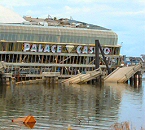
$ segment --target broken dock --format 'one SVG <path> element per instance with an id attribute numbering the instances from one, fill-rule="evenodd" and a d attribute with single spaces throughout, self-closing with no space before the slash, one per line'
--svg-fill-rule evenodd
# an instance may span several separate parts
<path id="1" fill-rule="evenodd" d="M 100 76 L 101 74 L 102 76 L 102 71 L 99 67 L 99 69 L 94 69 L 96 70 L 86 72 L 86 74 L 82 74 L 80 73 L 70 78 L 63 81 L 61 82 L 65 83 L 74 84 L 82 83 L 80 84 L 85 83 Z"/>
<path id="2" fill-rule="evenodd" d="M 121 67 L 119 67 L 107 76 L 104 78 L 104 82 L 111 82 L 124 83 L 128 81 L 128 80 L 132 81 L 132 79 L 134 79 L 138 78 L 139 79 L 143 77 L 141 77 L 142 73 L 141 70 L 142 66 L 141 62 L 140 64 L 133 66 L 127 66 L 119 68 Z"/>

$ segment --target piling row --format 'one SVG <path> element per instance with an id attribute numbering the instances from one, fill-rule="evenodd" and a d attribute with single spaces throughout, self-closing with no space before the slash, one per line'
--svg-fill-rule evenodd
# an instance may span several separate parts
<path id="1" fill-rule="evenodd" d="M 3 74 L 2 73 L 0 80 L 1 78 L 1 82 L 4 84 L 7 84 L 8 85 L 12 83 L 13 84 L 17 85 L 22 84 L 22 85 L 25 84 L 31 84 L 46 83 L 58 83 L 58 76 L 61 74 L 58 72 L 44 72 L 44 74 L 43 72 L 41 76 L 40 74 L 38 79 L 38 75 L 28 75 L 24 78 L 27 80 L 24 80 L 18 81 L 18 78 L 16 77 L 12 77 L 12 74 L 11 73 Z"/>
<path id="2" fill-rule="evenodd" d="M 140 86 L 142 83 L 142 76 L 141 71 L 139 71 L 133 75 L 127 82 L 128 83 L 131 85 L 138 86 Z"/>

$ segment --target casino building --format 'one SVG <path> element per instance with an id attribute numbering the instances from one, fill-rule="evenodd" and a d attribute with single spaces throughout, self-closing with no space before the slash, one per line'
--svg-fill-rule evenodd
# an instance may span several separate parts
<path id="1" fill-rule="evenodd" d="M 43 72 L 47 72 L 51 71 L 54 72 L 59 71 L 63 74 L 68 75 L 72 75 L 77 74 L 75 70 L 79 70 L 80 72 L 85 71 L 93 70 L 95 67 L 94 62 L 95 64 L 95 40 L 99 40 L 110 68 L 115 68 L 121 64 L 122 57 L 120 54 L 120 50 L 121 46 L 117 44 L 118 42 L 118 35 L 110 29 L 109 29 L 95 25 L 89 24 L 82 22 L 70 19 L 62 19 L 52 18 L 49 16 L 45 19 L 37 18 L 33 18 L 29 16 L 21 17 L 16 13 L 0 5 L 0 15 L 1 13 L 0 20 L 0 60 L 5 62 L 7 67 L 6 72 L 11 72 L 15 75 L 28 74 L 39 74 Z M 105 65 L 100 54 L 100 64 L 101 68 L 105 70 L 106 66 Z"/>

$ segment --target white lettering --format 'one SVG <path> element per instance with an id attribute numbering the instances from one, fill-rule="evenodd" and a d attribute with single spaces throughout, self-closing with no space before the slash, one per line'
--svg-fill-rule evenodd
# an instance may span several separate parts
<path id="1" fill-rule="evenodd" d="M 51 50 L 54 54 L 56 51 L 56 45 L 54 45 L 51 47 Z"/>
<path id="2" fill-rule="evenodd" d="M 84 46 L 82 53 L 85 54 L 83 53 L 87 54 L 88 52 L 88 47 L 86 46 Z"/>
<path id="3" fill-rule="evenodd" d="M 59 44 L 57 47 L 57 52 L 60 53 L 61 53 L 62 49 L 62 48 Z"/>
<path id="4" fill-rule="evenodd" d="M 78 55 L 79 53 L 80 55 L 81 51 L 82 46 L 78 46 L 76 52 L 77 50 Z"/>
<path id="5" fill-rule="evenodd" d="M 35 44 L 33 44 L 31 48 L 32 53 L 33 52 L 37 52 L 37 45 Z"/>
<path id="6" fill-rule="evenodd" d="M 90 47 L 89 50 L 89 54 L 93 54 L 94 52 L 94 47 Z"/>
<path id="7" fill-rule="evenodd" d="M 50 46 L 48 45 L 46 45 L 44 49 L 44 52 L 50 52 Z"/>
<path id="8" fill-rule="evenodd" d="M 61 53 L 63 48 L 62 47 L 61 45 L 54 45 L 50 46 L 50 45 L 34 44 L 24 43 L 24 47 L 23 50 L 24 52 L 28 51 L 35 52 L 48 52 L 57 53 Z M 81 46 L 82 45 L 76 47 L 76 53 L 81 54 L 81 53 L 84 54 L 94 54 L 95 52 L 95 47 Z M 70 53 L 74 47 L 75 46 L 67 45 L 66 47 L 66 51 L 67 49 L 69 54 Z M 107 47 L 103 49 L 103 50 L 105 54 L 109 54 L 111 52 L 110 48 Z M 100 48 L 99 51 L 100 53 Z"/>
<path id="9" fill-rule="evenodd" d="M 30 44 L 28 43 L 24 43 L 24 50 L 23 51 L 25 52 L 30 50 Z"/>
<path id="10" fill-rule="evenodd" d="M 105 54 L 109 54 L 110 53 L 110 49 L 108 48 L 104 48 L 104 52 Z"/>
<path id="11" fill-rule="evenodd" d="M 43 50 L 43 48 L 41 44 L 39 44 L 38 51 L 38 52 L 42 52 Z"/>

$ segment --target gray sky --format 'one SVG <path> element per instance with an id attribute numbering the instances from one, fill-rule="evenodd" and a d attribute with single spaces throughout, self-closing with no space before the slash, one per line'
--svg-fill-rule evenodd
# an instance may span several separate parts
<path id="1" fill-rule="evenodd" d="M 118 34 L 118 44 L 122 44 L 121 53 L 122 55 L 133 56 L 140 56 L 141 54 L 145 54 L 145 0 L 0 0 L 0 4 L 11 9 L 22 16 L 24 16 L 28 15 L 34 17 L 40 17 L 45 18 L 49 15 L 53 17 L 62 18 L 68 18 L 72 17 L 73 19 L 105 27 L 111 29 Z"/>

